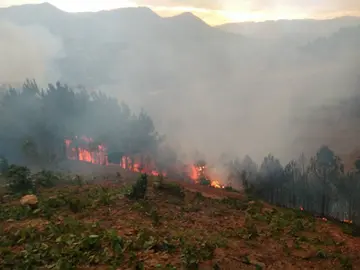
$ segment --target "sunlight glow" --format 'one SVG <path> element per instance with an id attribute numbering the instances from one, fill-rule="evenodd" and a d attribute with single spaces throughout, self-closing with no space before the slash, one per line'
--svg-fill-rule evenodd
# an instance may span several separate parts
<path id="1" fill-rule="evenodd" d="M 334 10 L 332 5 L 326 4 L 329 8 L 325 9 L 324 3 L 306 3 L 302 6 L 291 1 L 287 4 L 282 0 L 276 0 L 270 5 L 261 5 L 256 2 L 248 1 L 244 1 L 221 0 L 221 9 L 208 9 L 209 5 L 203 7 L 205 8 L 198 8 L 191 6 L 192 1 L 178 1 L 179 6 L 172 0 L 151 1 L 137 0 L 49 0 L 48 2 L 62 10 L 69 12 L 94 12 L 102 10 L 108 10 L 126 7 L 138 7 L 137 3 L 151 3 L 151 5 L 145 5 L 161 16 L 166 17 L 174 16 L 184 12 L 190 12 L 211 25 L 217 25 L 230 22 L 259 21 L 286 19 L 321 18 L 327 18 L 348 15 L 357 16 L 360 12 L 358 6 L 351 6 L 351 9 L 345 9 L 345 5 L 341 8 Z M 28 4 L 29 3 L 33 4 L 46 2 L 42 0 L 0 0 L 0 7 L 4 7 L 12 5 Z M 180 5 L 185 2 L 189 5 Z"/>
<path id="2" fill-rule="evenodd" d="M 65 11 L 70 12 L 94 12 L 104 10 L 108 10 L 126 7 L 132 7 L 136 6 L 132 1 L 126 0 L 117 1 L 111 0 L 56 0 L 50 0 L 49 3 Z"/>

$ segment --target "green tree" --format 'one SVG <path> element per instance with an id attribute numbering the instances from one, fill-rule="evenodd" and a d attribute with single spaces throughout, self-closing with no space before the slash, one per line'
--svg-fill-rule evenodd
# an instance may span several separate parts
<path id="1" fill-rule="evenodd" d="M 281 187 L 283 183 L 284 179 L 284 173 L 283 168 L 279 160 L 274 157 L 274 156 L 270 154 L 266 157 L 265 157 L 260 167 L 259 172 L 260 179 L 262 179 L 263 184 L 263 188 L 262 192 L 268 199 L 272 203 L 278 203 L 281 195 Z"/>
<path id="2" fill-rule="evenodd" d="M 329 209 L 331 196 L 334 192 L 334 182 L 340 175 L 344 170 L 343 164 L 340 159 L 330 148 L 326 146 L 322 146 L 318 151 L 315 157 L 311 159 L 310 166 L 310 172 L 314 175 L 316 180 L 319 181 L 321 190 L 321 203 L 320 214 L 324 216 L 329 213 Z"/>

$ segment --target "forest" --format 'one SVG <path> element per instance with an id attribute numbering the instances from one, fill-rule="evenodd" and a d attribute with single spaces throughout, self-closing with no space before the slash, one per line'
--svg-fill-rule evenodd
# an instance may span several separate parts
<path id="1" fill-rule="evenodd" d="M 299 209 L 326 218 L 334 219 L 349 223 L 360 224 L 360 159 L 356 160 L 352 170 L 345 172 L 342 160 L 327 146 L 322 146 L 317 152 L 315 156 L 308 159 L 302 154 L 297 160 L 293 160 L 284 166 L 280 164 L 279 160 L 270 154 L 266 156 L 259 167 L 248 155 L 242 161 L 236 160 L 230 163 L 232 177 L 236 181 L 241 181 L 244 187 L 247 192 L 270 203 L 284 207 Z"/>
<path id="2" fill-rule="evenodd" d="M 96 152 L 99 145 L 106 145 L 109 161 L 119 164 L 122 157 L 151 156 L 157 168 L 168 169 L 177 162 L 176 151 L 169 149 L 164 152 L 160 146 L 165 139 L 156 132 L 152 118 L 143 111 L 138 114 L 133 113 L 126 104 L 99 92 L 90 93 L 85 90 L 76 91 L 61 83 L 51 84 L 45 89 L 40 89 L 34 80 L 26 80 L 21 89 L 12 88 L 2 93 L 0 104 L 0 155 L 10 163 L 49 169 L 56 168 L 58 163 L 67 159 L 65 140 L 69 140 L 74 148 L 81 143 L 78 138 L 85 136 L 92 138 L 89 148 Z M 267 155 L 259 167 L 248 155 L 242 161 L 236 159 L 227 164 L 229 173 L 229 186 L 234 183 L 241 184 L 247 192 L 272 204 L 304 210 L 321 216 L 360 224 L 360 160 L 356 161 L 352 171 L 345 172 L 341 159 L 328 146 L 322 146 L 314 157 L 308 159 L 303 155 L 284 166 L 271 154 Z"/>
<path id="3" fill-rule="evenodd" d="M 54 85 L 50 83 L 46 89 L 40 89 L 36 82 L 32 80 L 26 80 L 21 89 L 11 88 L 3 93 L 0 102 L 0 154 L 10 162 L 49 168 L 55 168 L 59 162 L 66 160 L 65 140 L 71 141 L 71 147 L 75 148 L 81 143 L 79 138 L 85 136 L 91 139 L 90 149 L 97 150 L 100 143 L 107 146 L 109 159 L 119 164 L 121 156 L 133 156 L 140 153 L 155 155 L 158 145 L 162 138 L 156 132 L 151 118 L 143 111 L 137 114 L 133 113 L 125 103 L 120 103 L 115 99 L 107 96 L 99 91 L 90 93 L 85 90 L 76 91 L 58 82 Z"/>

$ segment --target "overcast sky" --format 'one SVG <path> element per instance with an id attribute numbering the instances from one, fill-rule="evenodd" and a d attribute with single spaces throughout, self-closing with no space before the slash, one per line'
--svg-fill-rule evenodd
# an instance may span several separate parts
<path id="1" fill-rule="evenodd" d="M 244 21 L 258 21 L 280 19 L 313 18 L 325 18 L 346 15 L 360 15 L 360 0 L 49 0 L 48 2 L 63 10 L 71 12 L 94 11 L 131 6 L 148 6 L 158 13 L 163 16 L 171 16 L 186 11 L 190 11 L 211 24 L 220 24 L 225 22 Z M 37 0 L 0 0 L 0 6 L 6 6 L 23 4 L 28 3 L 40 3 L 45 1 Z"/>

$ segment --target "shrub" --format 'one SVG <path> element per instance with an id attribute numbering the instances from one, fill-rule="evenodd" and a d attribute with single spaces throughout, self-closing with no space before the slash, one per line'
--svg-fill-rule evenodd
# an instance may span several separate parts
<path id="1" fill-rule="evenodd" d="M 185 197 L 185 193 L 182 187 L 175 183 L 163 183 L 160 188 L 162 190 L 169 194 L 179 198 L 183 198 Z"/>
<path id="2" fill-rule="evenodd" d="M 9 168 L 8 160 L 5 158 L 0 158 L 0 173 L 2 174 L 7 173 L 7 172 Z"/>
<path id="3" fill-rule="evenodd" d="M 34 181 L 36 186 L 39 187 L 49 188 L 54 187 L 57 182 L 59 181 L 59 177 L 57 175 L 50 171 L 43 170 L 33 176 Z"/>
<path id="4" fill-rule="evenodd" d="M 199 180 L 199 183 L 202 185 L 206 186 L 210 186 L 211 185 L 211 181 L 209 180 L 205 177 L 201 177 Z"/>
<path id="5" fill-rule="evenodd" d="M 9 189 L 12 193 L 21 194 L 25 194 L 31 192 L 33 192 L 35 189 L 33 182 L 31 178 L 31 174 L 30 170 L 26 167 L 25 166 L 21 166 L 11 165 L 8 170 L 7 175 L 6 173 L 7 180 L 7 184 Z"/>
<path id="6" fill-rule="evenodd" d="M 239 192 L 231 186 L 226 186 L 224 189 L 227 191 L 232 192 Z"/>
<path id="7" fill-rule="evenodd" d="M 83 208 L 84 210 L 85 206 L 83 202 L 78 198 L 69 198 L 68 203 L 69 209 L 74 213 L 79 213 Z"/>
<path id="8" fill-rule="evenodd" d="M 214 251 L 216 247 L 213 244 L 205 242 L 206 243 L 203 243 L 199 246 L 190 245 L 186 245 L 182 247 L 182 251 L 181 258 L 184 265 L 186 269 L 198 269 L 198 266 L 200 262 L 211 260 L 214 256 Z"/>
<path id="9" fill-rule="evenodd" d="M 147 174 L 142 174 L 135 184 L 133 185 L 131 190 L 129 194 L 128 193 L 128 198 L 137 200 L 140 199 L 144 199 L 146 194 L 148 182 L 148 179 Z"/>

